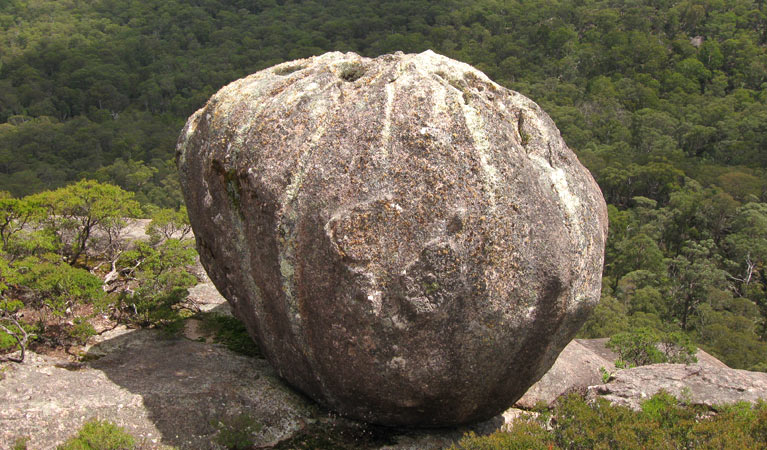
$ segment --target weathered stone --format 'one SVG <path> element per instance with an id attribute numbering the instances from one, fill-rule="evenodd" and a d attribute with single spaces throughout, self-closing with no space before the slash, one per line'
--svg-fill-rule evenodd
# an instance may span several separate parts
<path id="1" fill-rule="evenodd" d="M 619 355 L 606 347 L 609 338 L 599 338 L 597 339 L 576 339 L 570 342 L 560 354 L 554 364 L 544 376 L 532 386 L 528 390 L 514 405 L 520 408 L 531 409 L 540 403 L 551 407 L 558 398 L 570 392 L 585 393 L 590 387 L 604 384 L 602 368 L 611 374 L 616 372 L 615 362 Z M 697 362 L 693 366 L 713 369 L 730 368 L 716 358 L 702 350 L 698 349 L 696 353 Z M 630 400 L 638 405 L 642 398 L 637 398 Z M 659 366 L 661 369 L 666 366 Z"/>
<path id="2" fill-rule="evenodd" d="M 394 54 L 368 60 L 352 53 L 332 53 L 271 67 L 224 87 L 189 120 L 179 139 L 177 156 L 184 194 L 204 268 L 282 377 L 318 401 L 350 417 L 381 423 L 431 426 L 465 423 L 491 417 L 503 411 L 548 369 L 598 300 L 607 220 L 605 204 L 595 182 L 564 143 L 551 119 L 532 101 L 493 82 L 473 68 L 429 51 L 416 55 Z"/>
<path id="3" fill-rule="evenodd" d="M 601 368 L 611 373 L 615 371 L 614 359 L 601 355 L 588 346 L 593 340 L 573 340 L 564 349 L 548 372 L 537 382 L 516 402 L 516 406 L 521 408 L 530 409 L 540 404 L 550 406 L 561 396 L 570 392 L 585 392 L 589 386 L 597 385 L 603 383 Z M 598 341 L 606 341 L 605 338 Z"/>
<path id="4" fill-rule="evenodd" d="M 221 449 L 214 441 L 218 431 L 217 424 L 245 413 L 262 426 L 252 437 L 254 444 L 266 444 L 288 438 L 301 429 L 305 420 L 311 418 L 312 405 L 300 395 L 285 387 L 265 361 L 236 355 L 222 347 L 181 339 L 172 339 L 152 330 L 122 330 L 103 335 L 104 341 L 91 348 L 88 354 L 101 359 L 78 365 L 29 352 L 24 364 L 0 364 L 0 449 L 10 449 L 18 438 L 29 438 L 28 448 L 52 449 L 74 435 L 85 422 L 91 419 L 107 420 L 115 423 L 134 436 L 142 449 L 161 449 L 170 446 L 182 449 Z"/>
<path id="5" fill-rule="evenodd" d="M 618 371 L 608 383 L 590 387 L 588 395 L 593 398 L 599 396 L 608 400 L 612 403 L 629 407 L 638 410 L 643 401 L 662 390 L 690 404 L 712 406 L 730 404 L 742 401 L 755 402 L 761 399 L 767 399 L 767 374 L 760 372 L 753 372 L 716 366 L 707 362 L 703 364 L 656 364 Z"/>

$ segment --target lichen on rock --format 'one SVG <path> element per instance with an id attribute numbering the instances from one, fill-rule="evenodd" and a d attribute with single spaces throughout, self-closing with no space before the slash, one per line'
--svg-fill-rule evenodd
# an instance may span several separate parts
<path id="1" fill-rule="evenodd" d="M 180 137 L 177 152 L 183 190 L 204 268 L 282 377 L 314 399 L 350 417 L 390 425 L 444 426 L 482 420 L 502 412 L 546 372 L 598 301 L 607 221 L 606 207 L 596 183 L 565 144 L 551 119 L 532 100 L 498 85 L 472 67 L 429 51 L 419 54 L 393 54 L 371 59 L 337 52 L 285 63 L 259 72 L 225 86 L 190 118 Z"/>

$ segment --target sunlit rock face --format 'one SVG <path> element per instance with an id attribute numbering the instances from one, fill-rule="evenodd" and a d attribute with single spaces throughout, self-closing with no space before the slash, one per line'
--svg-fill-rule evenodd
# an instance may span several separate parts
<path id="1" fill-rule="evenodd" d="M 179 139 L 177 159 L 184 193 L 203 266 L 283 378 L 319 402 L 349 417 L 390 425 L 445 426 L 487 419 L 508 407 L 545 373 L 598 301 L 607 222 L 606 207 L 596 183 L 565 144 L 551 119 L 532 100 L 498 85 L 472 67 L 429 51 L 419 54 L 393 54 L 371 59 L 337 52 L 281 64 L 227 85 L 190 118 Z"/>

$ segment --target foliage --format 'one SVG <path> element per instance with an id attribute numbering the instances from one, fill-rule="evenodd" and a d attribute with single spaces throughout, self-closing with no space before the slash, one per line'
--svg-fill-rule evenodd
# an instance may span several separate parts
<path id="1" fill-rule="evenodd" d="M 146 227 L 146 232 L 150 237 L 150 242 L 157 243 L 173 238 L 183 240 L 187 235 L 191 233 L 191 227 L 187 213 L 186 207 L 183 206 L 177 210 L 165 208 L 156 210 L 151 216 L 151 223 Z"/>
<path id="2" fill-rule="evenodd" d="M 81 317 L 77 317 L 74 321 L 73 327 L 69 330 L 69 334 L 75 341 L 81 345 L 84 345 L 89 337 L 96 335 L 96 332 L 94 328 L 88 321 Z"/>
<path id="3" fill-rule="evenodd" d="M 467 433 L 451 450 L 493 450 L 497 449 L 512 450 L 527 450 L 538 449 L 542 450 L 556 448 L 556 445 L 551 435 L 546 429 L 544 425 L 536 421 L 523 419 L 514 421 L 514 426 L 507 432 L 497 432 L 487 436 L 480 437 L 476 433 L 472 432 Z"/>
<path id="4" fill-rule="evenodd" d="M 13 450 L 26 450 L 27 448 L 27 442 L 31 439 L 27 437 L 23 437 L 21 438 L 17 438 L 14 442 L 13 446 Z"/>
<path id="5" fill-rule="evenodd" d="M 68 440 L 63 444 L 57 447 L 57 450 L 127 450 L 135 448 L 135 439 L 122 428 L 108 421 L 103 421 L 92 419 L 83 425 L 76 436 Z"/>
<path id="6" fill-rule="evenodd" d="M 219 314 L 207 313 L 201 315 L 202 319 L 202 329 L 207 332 L 214 334 L 214 341 L 224 345 L 230 350 L 234 352 L 253 357 L 262 357 L 260 349 L 248 333 L 242 322 L 233 317 Z"/>
<path id="7" fill-rule="evenodd" d="M 109 238 L 113 234 L 109 232 L 117 228 L 121 228 L 125 225 L 124 218 L 135 216 L 139 211 L 139 205 L 133 198 L 133 193 L 127 192 L 118 187 L 89 180 L 82 180 L 53 191 L 46 191 L 29 197 L 28 201 L 37 207 L 45 216 L 40 219 L 41 223 L 59 239 L 64 257 L 71 265 L 76 265 L 93 239 L 96 230 L 102 230 Z"/>
<path id="8" fill-rule="evenodd" d="M 87 303 L 105 296 L 102 287 L 102 282 L 98 277 L 83 269 L 73 267 L 62 263 L 54 255 L 47 255 L 43 258 L 27 257 L 14 264 L 18 274 L 14 281 L 23 286 L 34 293 L 34 297 L 40 301 L 55 315 L 62 316 L 69 313 L 74 305 L 78 303 Z"/>
<path id="9" fill-rule="evenodd" d="M 121 301 L 133 311 L 132 321 L 143 326 L 156 325 L 167 325 L 182 319 L 174 307 L 188 295 L 187 289 L 196 283 L 196 277 L 186 269 L 194 263 L 196 254 L 191 242 L 170 238 L 155 246 L 145 242 L 138 242 L 135 249 L 123 253 L 117 264 L 123 268 L 123 272 L 137 283 L 136 289 L 122 294 Z"/>
<path id="10" fill-rule="evenodd" d="M 762 0 L 678 2 L 599 0 L 523 1 L 399 1 L 328 0 L 320 2 L 217 0 L 85 1 L 39 0 L 1 2 L 0 14 L 0 192 L 0 235 L 7 261 L 56 253 L 75 266 L 89 266 L 89 257 L 101 257 L 81 213 L 65 218 L 71 200 L 82 197 L 80 179 L 100 198 L 113 206 L 131 206 L 113 218 L 139 214 L 133 201 L 140 202 L 144 213 L 156 216 L 152 245 L 170 236 L 162 224 L 182 224 L 182 200 L 172 152 L 182 123 L 219 88 L 235 79 L 280 62 L 338 50 L 373 56 L 393 51 L 418 52 L 430 49 L 477 66 L 500 84 L 533 98 L 553 117 L 568 144 L 596 178 L 609 204 L 610 227 L 605 259 L 602 302 L 580 334 L 584 337 L 606 337 L 642 326 L 660 332 L 681 331 L 734 368 L 761 368 L 767 361 L 767 91 L 767 10 Z M 159 300 L 145 295 L 128 302 L 147 312 Z M 97 233 L 110 239 L 109 223 Z M 136 270 L 123 266 L 137 282 Z M 357 76 L 351 66 L 345 76 Z"/>
<path id="11" fill-rule="evenodd" d="M 575 393 L 562 398 L 555 406 L 550 418 L 518 419 L 513 422 L 508 431 L 500 431 L 487 436 L 465 435 L 452 450 L 494 450 L 523 448 L 542 449 L 608 449 L 615 448 L 630 449 L 653 448 L 731 448 L 754 449 L 764 448 L 764 439 L 767 428 L 767 404 L 763 402 L 755 405 L 744 403 L 719 408 L 716 414 L 706 416 L 699 407 L 682 405 L 673 397 L 662 391 L 643 402 L 640 411 L 633 411 L 625 407 L 613 405 L 601 398 L 589 403 Z"/>
<path id="12" fill-rule="evenodd" d="M 619 333 L 612 336 L 607 343 L 607 347 L 617 352 L 619 357 L 615 364 L 619 367 L 633 367 L 664 362 L 689 364 L 697 361 L 695 355 L 696 349 L 688 336 L 680 332 L 662 333 L 649 328 L 639 328 L 634 331 Z"/>
<path id="13" fill-rule="evenodd" d="M 37 338 L 34 327 L 24 323 L 18 316 L 18 312 L 23 305 L 20 301 L 5 298 L 0 294 L 0 361 L 23 362 L 28 342 Z M 3 356 L 3 354 L 16 352 L 19 351 L 19 356 Z"/>

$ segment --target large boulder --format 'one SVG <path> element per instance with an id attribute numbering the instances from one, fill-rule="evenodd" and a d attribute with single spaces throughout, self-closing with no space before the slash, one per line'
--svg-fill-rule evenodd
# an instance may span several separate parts
<path id="1" fill-rule="evenodd" d="M 309 396 L 349 417 L 390 425 L 444 426 L 486 419 L 507 408 L 546 372 L 598 301 L 607 222 L 606 207 L 596 183 L 565 144 L 551 119 L 532 100 L 498 85 L 472 67 L 428 51 L 417 55 L 399 53 L 370 59 L 351 53 L 330 53 L 269 68 L 225 86 L 188 120 L 178 142 L 177 155 L 182 185 L 203 266 L 281 376 Z"/>

